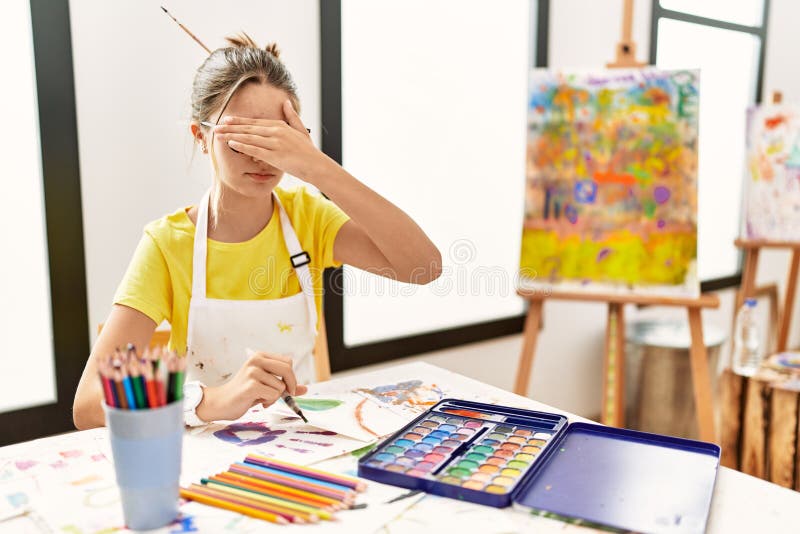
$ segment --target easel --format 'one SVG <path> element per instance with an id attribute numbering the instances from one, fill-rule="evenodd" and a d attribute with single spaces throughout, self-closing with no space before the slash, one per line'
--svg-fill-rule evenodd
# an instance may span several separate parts
<path id="1" fill-rule="evenodd" d="M 521 395 L 527 395 L 544 300 L 561 300 L 608 303 L 604 364 L 603 400 L 601 414 L 601 423 L 619 427 L 624 426 L 625 403 L 625 346 L 624 341 L 625 335 L 624 304 L 682 307 L 687 308 L 691 337 L 690 358 L 695 405 L 697 415 L 700 440 L 714 442 L 715 437 L 710 375 L 708 366 L 707 353 L 703 337 L 701 310 L 705 308 L 717 308 L 720 302 L 716 295 L 705 294 L 696 298 L 662 297 L 643 295 L 576 293 L 552 291 L 547 293 L 538 289 L 519 289 L 516 293 L 530 302 L 523 332 L 523 345 L 515 382 L 514 392 Z"/>
<path id="2" fill-rule="evenodd" d="M 792 258 L 790 264 L 785 297 L 783 307 L 778 314 L 778 330 L 776 348 L 777 352 L 786 351 L 796 295 L 798 274 L 800 270 L 800 242 L 789 242 L 765 240 L 757 240 L 737 239 L 734 244 L 739 248 L 744 250 L 745 256 L 740 290 L 737 294 L 735 310 L 739 309 L 747 298 L 756 296 L 757 290 L 755 286 L 758 260 L 760 253 L 762 249 L 780 249 L 792 251 Z M 772 103 L 779 104 L 782 100 L 782 93 L 775 91 L 772 97 Z"/>
<path id="3" fill-rule="evenodd" d="M 615 61 L 606 64 L 607 68 L 640 68 L 648 64 L 636 61 L 636 44 L 632 38 L 632 30 L 633 0 L 624 0 L 622 23 L 622 30 L 621 41 L 617 44 Z"/>
<path id="4" fill-rule="evenodd" d="M 625 402 L 625 346 L 624 304 L 672 306 L 685 307 L 688 314 L 691 336 L 690 354 L 694 395 L 700 440 L 714 442 L 715 438 L 711 386 L 706 349 L 703 337 L 701 312 L 702 308 L 717 308 L 720 302 L 715 295 L 702 295 L 696 298 L 664 297 L 644 295 L 577 293 L 528 289 L 519 289 L 516 293 L 530 302 L 523 332 L 523 345 L 515 382 L 514 392 L 521 395 L 527 395 L 544 300 L 561 300 L 599 302 L 608 303 L 604 364 L 603 401 L 600 420 L 605 424 L 620 427 L 624 426 Z M 610 68 L 638 68 L 646 65 L 635 60 L 636 47 L 631 35 L 633 5 L 631 0 L 624 0 L 621 41 L 617 45 L 615 61 L 606 65 Z"/>

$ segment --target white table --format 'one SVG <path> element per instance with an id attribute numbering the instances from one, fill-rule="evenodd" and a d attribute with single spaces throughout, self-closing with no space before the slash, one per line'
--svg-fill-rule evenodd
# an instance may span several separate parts
<path id="1" fill-rule="evenodd" d="M 30 513 L 0 522 L 1 532 L 90 532 L 105 528 L 119 527 L 121 523 L 102 523 L 110 517 L 121 517 L 111 463 L 100 459 L 108 450 L 106 429 L 66 434 L 0 448 L 0 502 L 28 498 Z M 370 505 L 366 510 L 340 512 L 338 522 L 322 522 L 316 525 L 280 527 L 225 512 L 211 523 L 202 515 L 208 508 L 193 502 L 181 509 L 187 515 L 195 514 L 196 524 L 203 531 L 215 532 L 222 528 L 236 532 L 268 531 L 288 528 L 309 531 L 358 533 L 379 531 L 385 533 L 455 531 L 491 533 L 512 532 L 593 532 L 589 529 L 529 515 L 512 509 L 497 509 L 433 496 L 421 495 L 389 504 Z M 719 470 L 707 532 L 726 534 L 739 532 L 800 533 L 800 494 L 723 467 Z M 535 401 L 425 363 L 413 363 L 334 380 L 317 386 L 327 392 L 338 390 L 344 392 L 360 387 L 394 383 L 413 378 L 438 385 L 449 394 L 525 408 L 565 414 L 572 422 L 583 419 Z M 84 465 L 77 461 L 74 469 L 84 469 L 85 473 L 73 471 L 69 484 L 59 486 L 57 476 L 45 474 L 59 470 L 59 453 L 68 464 L 70 452 L 77 444 L 85 451 Z M 348 454 L 317 464 L 323 468 L 340 471 L 352 470 L 357 459 Z M 184 472 L 188 463 L 202 462 L 201 453 L 184 445 Z M 50 463 L 36 476 L 25 477 L 26 466 L 38 460 Z M 395 491 L 399 490 L 371 483 L 368 492 Z M 0 519 L 6 510 L 0 505 Z M 181 529 L 173 525 L 167 532 Z"/>

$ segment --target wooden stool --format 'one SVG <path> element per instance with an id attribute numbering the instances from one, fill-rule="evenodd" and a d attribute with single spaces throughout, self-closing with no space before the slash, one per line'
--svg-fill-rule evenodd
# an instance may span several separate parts
<path id="1" fill-rule="evenodd" d="M 800 426 L 798 422 L 800 411 L 800 376 L 793 378 L 763 367 L 754 377 L 747 378 L 726 370 L 722 376 L 721 391 L 722 413 L 721 438 L 722 453 L 721 461 L 723 465 L 772 482 L 785 487 L 800 490 Z"/>

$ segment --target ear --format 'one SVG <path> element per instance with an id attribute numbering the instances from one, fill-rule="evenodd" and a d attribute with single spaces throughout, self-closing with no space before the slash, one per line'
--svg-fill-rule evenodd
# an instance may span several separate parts
<path id="1" fill-rule="evenodd" d="M 193 138 L 197 141 L 202 143 L 204 140 L 204 135 L 200 126 L 199 123 L 193 122 L 190 126 L 190 130 Z"/>

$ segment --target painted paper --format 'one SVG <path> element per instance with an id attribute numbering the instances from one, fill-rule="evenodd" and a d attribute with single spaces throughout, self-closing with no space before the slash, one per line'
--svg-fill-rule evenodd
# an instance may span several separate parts
<path id="1" fill-rule="evenodd" d="M 444 398 L 444 393 L 440 387 L 435 384 L 426 382 L 421 379 L 409 379 L 370 387 L 358 388 L 353 391 L 380 404 L 384 405 L 410 419 L 431 407 Z"/>
<path id="2" fill-rule="evenodd" d="M 698 71 L 615 70 L 592 73 L 567 73 L 536 69 L 531 74 L 529 95 L 525 211 L 520 264 L 521 286 L 544 286 L 561 290 L 630 292 L 635 291 L 662 294 L 698 295 L 699 287 L 696 275 L 697 243 L 697 154 L 699 79 Z"/>
<path id="3" fill-rule="evenodd" d="M 310 425 L 368 443 L 397 431 L 405 424 L 406 420 L 378 403 L 351 392 L 333 395 L 313 392 L 303 397 L 294 397 Z M 293 413 L 281 402 L 278 408 L 285 413 Z"/>
<path id="4" fill-rule="evenodd" d="M 747 168 L 744 191 L 744 222 L 742 234 L 744 238 L 795 242 L 800 241 L 800 108 L 789 105 L 764 105 L 751 108 L 748 113 L 747 146 Z"/>

